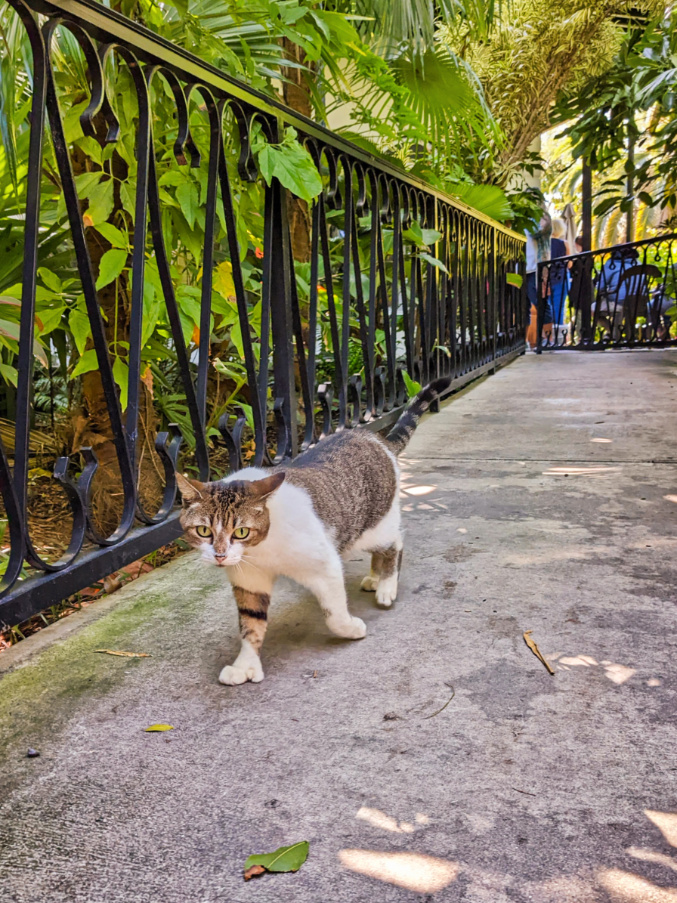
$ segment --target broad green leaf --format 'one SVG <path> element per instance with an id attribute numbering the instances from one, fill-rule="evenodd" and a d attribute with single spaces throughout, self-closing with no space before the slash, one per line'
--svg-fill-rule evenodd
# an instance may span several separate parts
<path id="1" fill-rule="evenodd" d="M 95 349 L 90 349 L 82 354 L 71 374 L 71 380 L 85 373 L 93 371 L 98 369 L 98 361 Z"/>
<path id="2" fill-rule="evenodd" d="M 91 136 L 86 136 L 77 140 L 78 145 L 85 155 L 95 161 L 98 165 L 102 165 L 102 148 L 96 139 Z"/>
<path id="3" fill-rule="evenodd" d="M 422 387 L 421 384 L 413 380 L 406 371 L 402 371 L 402 374 L 408 394 L 410 398 L 416 395 L 420 392 Z"/>
<path id="4" fill-rule="evenodd" d="M 2 334 L 17 341 L 19 340 L 19 324 L 11 321 L 0 319 L 0 334 Z"/>
<path id="5" fill-rule="evenodd" d="M 40 342 L 36 339 L 34 339 L 33 347 L 33 351 L 34 355 L 43 367 L 48 368 L 49 362 L 45 349 Z"/>
<path id="6" fill-rule="evenodd" d="M 193 324 L 200 325 L 201 309 L 201 305 L 199 295 L 195 297 L 192 292 L 186 290 L 191 287 L 185 286 L 177 286 L 176 297 L 177 303 L 181 311 L 192 320 Z"/>
<path id="7" fill-rule="evenodd" d="M 129 241 L 128 236 L 119 229 L 107 222 L 101 223 L 96 226 L 97 231 L 111 244 L 113 248 L 124 249 L 129 249 Z"/>
<path id="8" fill-rule="evenodd" d="M 299 198 L 310 202 L 322 192 L 322 180 L 309 153 L 298 141 L 285 139 L 285 143 L 277 145 L 265 145 L 258 155 L 258 162 L 261 173 L 267 184 L 271 184 L 272 178 L 276 177 L 284 187 L 288 189 Z"/>
<path id="9" fill-rule="evenodd" d="M 16 387 L 18 382 L 18 372 L 16 368 L 8 364 L 0 363 L 0 375 L 6 382 L 11 384 Z"/>
<path id="10" fill-rule="evenodd" d="M 97 290 L 101 289 L 115 280 L 120 275 L 126 264 L 128 254 L 126 250 L 113 248 L 105 252 L 101 259 L 96 286 Z"/>
<path id="11" fill-rule="evenodd" d="M 97 172 L 84 172 L 75 177 L 75 186 L 78 191 L 78 196 L 81 200 L 88 197 L 100 182 L 104 172 L 100 170 Z"/>
<path id="12" fill-rule="evenodd" d="M 216 267 L 213 282 L 213 289 L 225 298 L 232 297 L 236 294 L 232 274 L 232 265 L 230 261 L 224 261 Z"/>
<path id="13" fill-rule="evenodd" d="M 521 288 L 523 283 L 523 278 L 521 274 L 515 273 L 506 273 L 506 280 L 507 284 L 511 285 L 517 288 Z"/>
<path id="14" fill-rule="evenodd" d="M 159 723 L 151 725 L 145 729 L 145 732 L 163 732 L 167 731 L 174 730 L 174 727 L 168 724 Z"/>
<path id="15" fill-rule="evenodd" d="M 120 196 L 123 207 L 129 214 L 133 223 L 135 216 L 135 208 L 136 186 L 128 181 L 120 182 Z"/>
<path id="16" fill-rule="evenodd" d="M 106 221 L 112 212 L 114 200 L 113 191 L 113 181 L 110 179 L 97 185 L 92 189 L 89 195 L 89 206 L 85 214 L 90 217 L 93 226 Z"/>
<path id="17" fill-rule="evenodd" d="M 449 186 L 449 190 L 469 206 L 500 222 L 504 222 L 514 216 L 514 212 L 504 191 L 498 186 L 485 184 L 477 185 L 470 183 L 462 183 Z"/>
<path id="18" fill-rule="evenodd" d="M 303 841 L 292 845 L 281 847 L 273 853 L 249 856 L 245 863 L 245 871 L 254 866 L 258 865 L 270 872 L 295 872 L 301 867 L 308 857 L 309 849 L 309 842 Z"/>
<path id="19" fill-rule="evenodd" d="M 253 411 L 252 406 L 245 403 L 240 403 L 239 407 L 240 406 L 245 416 L 248 427 L 254 432 L 255 428 L 253 416 Z"/>
<path id="20" fill-rule="evenodd" d="M 144 284 L 143 307 L 143 317 L 141 347 L 144 348 L 154 331 L 158 321 L 160 313 L 160 303 L 154 286 L 150 280 L 147 278 Z"/>
<path id="21" fill-rule="evenodd" d="M 69 328 L 72 334 L 77 348 L 80 355 L 84 355 L 86 343 L 91 334 L 89 319 L 86 314 L 76 308 L 71 310 L 68 318 Z"/>
<path id="22" fill-rule="evenodd" d="M 425 252 L 420 252 L 419 257 L 433 266 L 434 266 L 448 275 L 448 271 L 444 264 L 438 259 Z"/>
<path id="23" fill-rule="evenodd" d="M 232 326 L 230 332 L 230 339 L 236 348 L 241 361 L 245 359 L 242 334 L 239 318 Z"/>
<path id="24" fill-rule="evenodd" d="M 405 240 L 413 242 L 417 247 L 421 248 L 428 247 L 434 244 L 442 238 L 442 233 L 432 229 L 424 229 L 417 221 L 413 221 L 407 230 L 403 231 L 402 236 Z"/>
<path id="25" fill-rule="evenodd" d="M 120 405 L 123 412 L 126 410 L 128 401 L 129 375 L 129 365 L 118 356 L 114 361 L 112 369 L 114 379 L 120 389 Z"/>
<path id="26" fill-rule="evenodd" d="M 187 178 L 176 188 L 176 197 L 180 205 L 184 216 L 190 228 L 194 228 L 196 215 L 198 204 L 198 196 L 197 187 L 193 181 Z"/>
<path id="27" fill-rule="evenodd" d="M 21 302 L 18 298 L 7 295 L 0 295 L 0 304 L 7 305 L 11 307 L 21 307 Z"/>
<path id="28" fill-rule="evenodd" d="M 55 293 L 61 293 L 63 289 L 61 279 L 54 273 L 46 267 L 39 267 L 37 272 L 45 285 Z"/>
<path id="29" fill-rule="evenodd" d="M 61 304 L 52 308 L 43 308 L 38 311 L 35 316 L 35 323 L 38 333 L 42 337 L 46 336 L 60 325 L 65 308 L 65 305 Z"/>
<path id="30" fill-rule="evenodd" d="M 171 170 L 164 173 L 158 180 L 158 184 L 160 187 L 171 186 L 178 186 L 183 184 L 186 180 L 186 176 L 182 173 L 174 170 Z"/>
<path id="31" fill-rule="evenodd" d="M 436 230 L 432 229 L 421 228 L 422 242 L 427 246 L 433 245 L 443 237 L 441 232 Z"/>

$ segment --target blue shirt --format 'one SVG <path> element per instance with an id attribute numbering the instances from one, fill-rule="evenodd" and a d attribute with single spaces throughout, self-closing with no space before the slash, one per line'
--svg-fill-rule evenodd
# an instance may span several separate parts
<path id="1" fill-rule="evenodd" d="M 630 257 L 625 258 L 621 252 L 615 251 L 604 264 L 598 278 L 598 294 L 604 293 L 611 302 L 621 302 L 629 295 L 637 295 L 642 294 L 645 288 L 646 276 L 638 274 L 627 279 L 622 276 L 631 268 L 637 266 L 637 259 Z"/>

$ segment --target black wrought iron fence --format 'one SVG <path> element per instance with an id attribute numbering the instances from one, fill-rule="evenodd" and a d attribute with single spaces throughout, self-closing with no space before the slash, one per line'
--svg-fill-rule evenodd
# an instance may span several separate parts
<path id="1" fill-rule="evenodd" d="M 537 349 L 572 350 L 618 347 L 650 347 L 677 344 L 677 235 L 672 234 L 552 260 L 540 265 L 537 283 L 541 288 L 538 320 L 541 343 Z"/>
<path id="2" fill-rule="evenodd" d="M 179 464 L 207 480 L 248 462 L 260 466 L 295 454 L 334 431 L 351 427 L 384 428 L 397 416 L 413 383 L 451 374 L 457 386 L 524 349 L 523 238 L 199 60 L 116 13 L 85 0 L 8 0 L 23 23 L 32 49 L 32 91 L 17 355 L 16 425 L 11 449 L 0 441 L 0 481 L 5 519 L 0 625 L 13 625 L 179 536 L 174 472 Z M 52 471 L 69 505 L 49 542 L 36 539 L 35 492 L 29 489 L 36 463 L 35 348 L 39 338 L 49 363 L 68 352 L 69 374 L 98 381 L 102 409 L 96 412 L 104 440 L 97 448 L 79 446 L 96 415 L 75 430 L 73 454 L 59 456 Z M 310 153 L 322 189 L 308 208 L 260 166 L 262 142 L 274 147 L 296 142 Z M 73 335 L 66 349 L 36 334 L 36 300 L 45 296 L 50 253 L 72 262 L 72 278 L 49 286 Z M 289 205 L 306 221 L 307 257 L 294 253 Z M 150 503 L 139 480 L 151 457 L 159 487 Z M 77 87 L 63 61 L 68 48 L 86 74 L 86 90 Z M 55 210 L 44 210 L 45 177 L 63 191 Z M 110 478 L 103 504 L 94 505 L 96 484 L 103 472 Z M 246 205 L 259 233 L 250 233 L 241 213 Z M 174 247 L 167 245 L 173 223 L 180 237 Z M 149 451 L 147 431 L 158 432 Z"/>

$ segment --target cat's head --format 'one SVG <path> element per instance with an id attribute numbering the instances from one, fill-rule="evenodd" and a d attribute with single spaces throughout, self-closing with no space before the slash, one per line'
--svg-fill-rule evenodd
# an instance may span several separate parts
<path id="1" fill-rule="evenodd" d="M 278 472 L 260 480 L 204 483 L 176 474 L 177 484 L 183 499 L 183 509 L 180 520 L 188 542 L 202 552 L 203 558 L 219 566 L 234 566 L 240 562 L 248 549 L 262 542 L 268 533 L 271 522 L 266 500 L 283 484 L 285 472 Z"/>

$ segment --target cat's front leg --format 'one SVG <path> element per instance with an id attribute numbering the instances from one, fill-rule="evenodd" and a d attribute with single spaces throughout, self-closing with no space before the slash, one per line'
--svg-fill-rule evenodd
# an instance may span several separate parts
<path id="1" fill-rule="evenodd" d="M 241 640 L 242 644 L 240 652 L 233 664 L 223 668 L 219 677 L 220 682 L 227 685 L 237 685 L 250 681 L 257 683 L 263 680 L 264 676 L 260 658 L 260 653 L 267 627 L 267 616 L 270 603 L 270 593 L 250 590 L 233 584 L 233 591 L 238 609 Z"/>
<path id="2" fill-rule="evenodd" d="M 327 625 L 334 634 L 341 637 L 351 639 L 360 639 L 366 636 L 366 625 L 361 619 L 350 615 L 348 608 L 342 565 L 338 554 L 334 552 L 330 558 L 321 569 L 299 580 L 316 595 L 325 616 Z"/>

